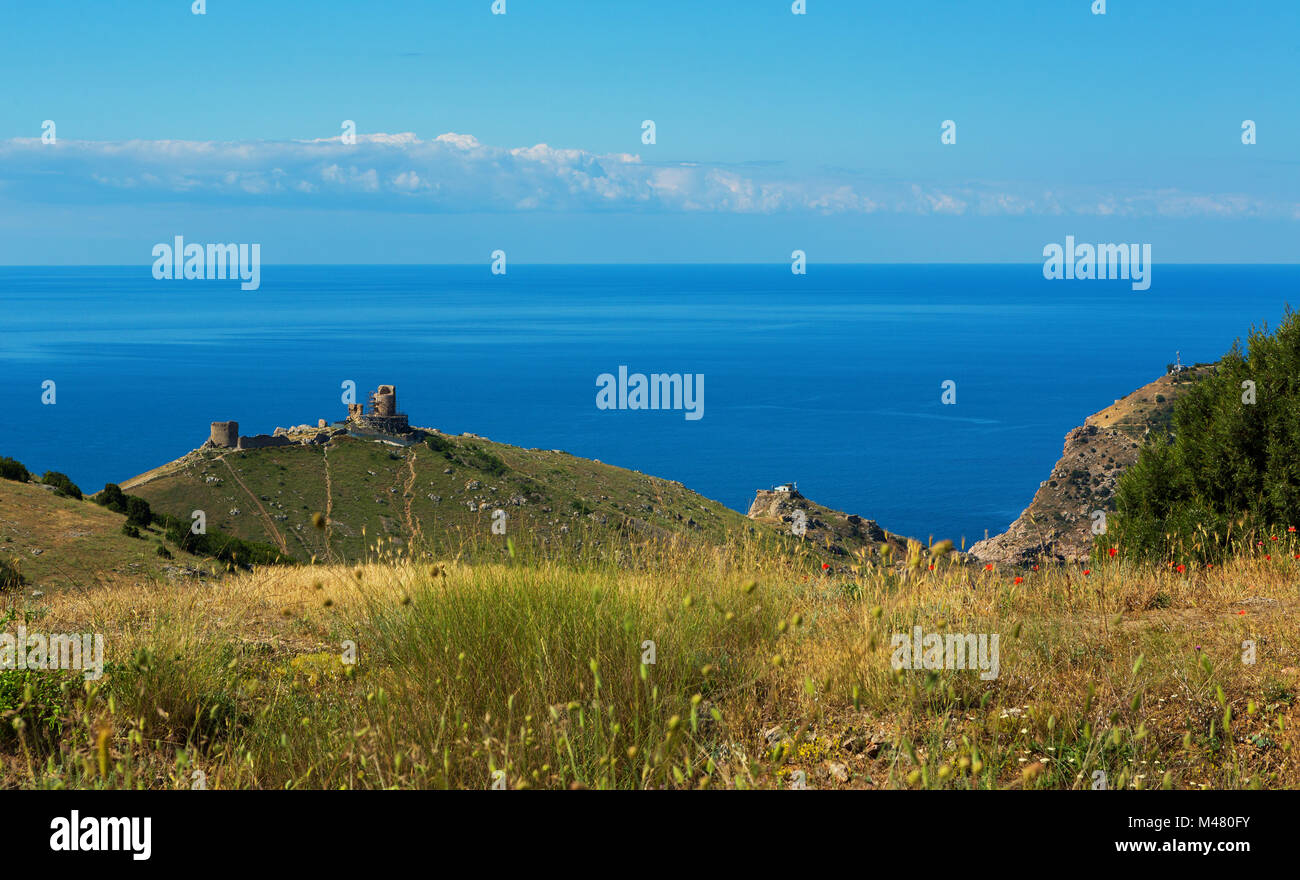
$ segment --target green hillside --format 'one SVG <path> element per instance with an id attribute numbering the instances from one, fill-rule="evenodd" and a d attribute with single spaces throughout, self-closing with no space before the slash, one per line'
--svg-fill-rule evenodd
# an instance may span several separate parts
<path id="1" fill-rule="evenodd" d="M 748 518 L 677 483 L 552 450 L 526 449 L 473 437 L 432 434 L 426 442 L 406 447 L 342 435 L 322 445 L 298 445 L 243 451 L 207 447 L 123 484 L 123 490 L 146 499 L 155 510 L 188 519 L 194 509 L 206 512 L 208 528 L 277 546 L 296 559 L 360 560 L 380 546 L 385 550 L 406 547 L 417 534 L 422 548 L 437 552 L 468 550 L 504 552 L 507 537 L 517 548 L 566 553 L 590 551 L 614 537 L 666 539 L 676 536 L 718 544 L 732 534 L 761 532 Z M 492 532 L 496 510 L 505 511 L 505 535 Z M 316 513 L 326 516 L 323 529 L 312 523 Z"/>
<path id="2" fill-rule="evenodd" d="M 8 584 L 9 592 L 88 587 L 119 579 L 135 582 L 220 571 L 221 565 L 182 552 L 165 540 L 157 527 L 136 528 L 139 537 L 130 537 L 122 531 L 127 517 L 88 501 L 62 496 L 37 483 L 0 479 L 0 570 L 19 572 L 22 584 Z M 164 547 L 171 557 L 159 556 L 158 547 Z"/>

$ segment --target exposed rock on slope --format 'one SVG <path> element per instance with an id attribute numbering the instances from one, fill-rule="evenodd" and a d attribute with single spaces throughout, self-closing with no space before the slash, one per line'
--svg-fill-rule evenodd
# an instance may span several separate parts
<path id="1" fill-rule="evenodd" d="M 1085 420 L 1085 424 L 1066 435 L 1064 451 L 1048 479 L 1042 482 L 1031 503 L 1004 533 L 976 543 L 970 551 L 982 560 L 1023 565 L 1035 561 L 1077 561 L 1087 558 L 1093 544 L 1092 514 L 1096 509 L 1111 513 L 1118 477 L 1136 461 L 1141 447 L 1154 434 L 1166 437 L 1172 422 L 1173 403 L 1199 378 L 1207 374 L 1213 365 L 1200 365 L 1160 377 Z"/>
<path id="2" fill-rule="evenodd" d="M 777 532 L 798 537 L 795 531 L 798 514 L 802 511 L 802 538 L 818 548 L 837 556 L 845 556 L 861 548 L 888 542 L 901 550 L 906 545 L 906 538 L 886 532 L 876 521 L 830 509 L 811 501 L 794 489 L 787 491 L 758 490 L 747 514 L 750 519 L 770 526 Z"/>

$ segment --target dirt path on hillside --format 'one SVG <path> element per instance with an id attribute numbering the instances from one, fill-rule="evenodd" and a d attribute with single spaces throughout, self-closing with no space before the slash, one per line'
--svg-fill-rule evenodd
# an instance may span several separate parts
<path id="1" fill-rule="evenodd" d="M 325 518 L 325 530 L 326 552 L 329 557 L 333 559 L 332 541 L 332 483 L 328 458 L 330 444 L 326 443 L 324 447 L 324 467 L 326 502 L 324 514 Z"/>
<path id="2" fill-rule="evenodd" d="M 1152 629 L 1163 629 L 1168 631 L 1193 630 L 1233 620 L 1267 619 L 1277 616 L 1291 616 L 1300 613 L 1300 601 L 1275 599 L 1264 597 L 1248 597 L 1217 608 L 1203 607 L 1126 611 L 1119 615 L 1118 628 L 1124 631 L 1142 631 Z M 1090 628 L 1104 629 L 1115 623 L 1115 615 L 1079 614 L 1072 617 L 1072 623 Z"/>
<path id="3" fill-rule="evenodd" d="M 233 467 L 226 459 L 224 454 L 217 459 L 224 463 L 232 476 L 257 507 L 268 529 L 269 533 L 277 543 L 283 553 L 288 557 L 287 543 L 283 535 L 276 527 L 270 515 L 257 497 L 251 491 L 239 476 Z"/>
<path id="4" fill-rule="evenodd" d="M 403 490 L 405 515 L 410 545 L 413 545 L 418 533 L 418 525 L 415 521 L 412 514 L 412 503 L 414 496 L 414 487 L 417 480 L 417 476 L 415 468 L 416 452 L 412 448 L 407 459 L 409 474 L 409 478 Z"/>

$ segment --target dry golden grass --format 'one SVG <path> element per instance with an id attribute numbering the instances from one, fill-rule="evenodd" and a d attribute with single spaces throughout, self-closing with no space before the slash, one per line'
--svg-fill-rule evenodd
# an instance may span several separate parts
<path id="1" fill-rule="evenodd" d="M 99 683 L 53 672 L 63 690 L 17 700 L 0 721 L 0 782 L 6 786 L 189 787 L 200 779 L 210 787 L 780 787 L 1091 788 L 1100 770 L 1108 787 L 1300 787 L 1294 747 L 1300 685 L 1299 560 L 1290 552 L 1241 559 L 1197 572 L 1145 568 L 1112 557 L 1091 567 L 1006 571 L 916 554 L 899 566 L 890 558 L 864 556 L 854 570 L 824 569 L 815 553 L 784 562 L 742 546 L 727 551 L 676 549 L 666 555 L 624 550 L 619 565 L 584 568 L 548 563 L 478 566 L 393 559 L 365 565 L 268 568 L 211 583 L 109 585 L 32 600 L 7 600 L 31 631 L 104 633 L 111 668 Z M 893 670 L 889 639 L 916 626 L 928 633 L 998 633 L 1000 675 L 986 682 L 973 670 Z M 655 663 L 643 663 L 646 640 L 655 641 Z M 1242 662 L 1246 641 L 1255 642 L 1254 663 Z M 357 662 L 343 662 L 352 642 Z"/>

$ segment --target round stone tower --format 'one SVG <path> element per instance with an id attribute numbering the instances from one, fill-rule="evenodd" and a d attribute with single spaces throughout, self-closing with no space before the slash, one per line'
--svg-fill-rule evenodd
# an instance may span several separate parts
<path id="1" fill-rule="evenodd" d="M 397 409 L 395 387 L 391 385 L 380 385 L 373 397 L 374 414 L 381 417 L 391 417 L 397 415 Z"/>
<path id="2" fill-rule="evenodd" d="M 213 421 L 210 426 L 210 436 L 209 441 L 213 446 L 221 448 L 234 448 L 238 445 L 239 433 L 238 421 Z"/>

